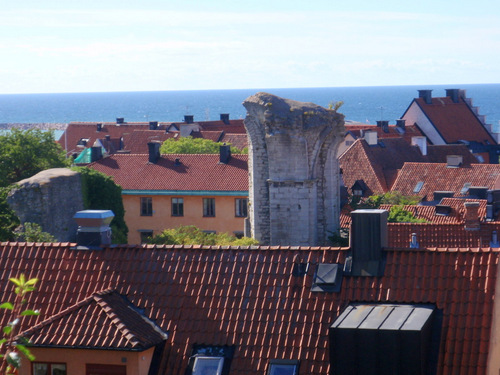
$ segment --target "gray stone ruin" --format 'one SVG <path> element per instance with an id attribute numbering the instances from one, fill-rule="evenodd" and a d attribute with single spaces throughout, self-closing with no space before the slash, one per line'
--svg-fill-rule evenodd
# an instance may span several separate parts
<path id="1" fill-rule="evenodd" d="M 245 100 L 243 104 L 247 111 L 245 122 L 249 146 L 249 218 L 251 235 L 263 244 L 278 245 L 301 245 L 306 246 L 327 244 L 328 236 L 339 229 L 340 196 L 340 175 L 336 151 L 345 134 L 344 116 L 336 111 L 310 103 L 304 103 L 281 98 L 267 93 L 258 93 Z"/>

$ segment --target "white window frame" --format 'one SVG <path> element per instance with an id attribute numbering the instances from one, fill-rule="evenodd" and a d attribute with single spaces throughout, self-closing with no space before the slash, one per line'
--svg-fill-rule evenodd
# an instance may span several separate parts
<path id="1" fill-rule="evenodd" d="M 205 366 L 203 366 L 204 361 L 206 363 L 205 364 L 209 362 L 213 362 L 217 360 L 218 362 L 216 374 L 208 374 L 211 375 L 221 375 L 222 373 L 223 366 L 224 362 L 224 357 L 202 356 L 196 356 L 195 359 L 193 367 L 192 375 L 204 375 L 207 373 L 203 372 Z"/>

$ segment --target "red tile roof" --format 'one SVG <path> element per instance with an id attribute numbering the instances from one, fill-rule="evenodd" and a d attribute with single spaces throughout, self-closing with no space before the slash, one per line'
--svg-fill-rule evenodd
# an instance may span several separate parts
<path id="1" fill-rule="evenodd" d="M 415 136 L 423 136 L 423 135 L 419 128 L 413 124 L 405 126 L 405 131 L 403 132 L 395 125 L 389 125 L 387 133 L 383 131 L 382 127 L 376 125 L 364 124 L 352 124 L 346 123 L 345 125 L 346 131 L 351 133 L 355 138 L 359 138 L 363 137 L 363 132 L 368 130 L 371 131 L 376 131 L 379 139 L 396 138 L 402 138 L 411 144 L 411 138 Z"/>
<path id="2" fill-rule="evenodd" d="M 32 345 L 46 347 L 60 347 L 132 350 L 145 350 L 162 342 L 167 339 L 167 334 L 163 332 L 150 320 L 141 314 L 123 297 L 115 291 L 110 290 L 102 292 L 97 292 L 85 299 L 45 320 L 21 334 L 29 338 Z"/>
<path id="3" fill-rule="evenodd" d="M 329 327 L 350 302 L 365 302 L 433 304 L 443 312 L 441 340 L 437 374 L 485 374 L 488 354 L 499 253 L 497 248 L 467 249 L 440 248 L 412 250 L 388 249 L 384 277 L 362 277 L 344 276 L 340 293 L 311 292 L 314 271 L 318 263 L 344 263 L 348 249 L 281 247 L 233 248 L 179 246 L 133 246 L 105 248 L 97 251 L 77 251 L 64 244 L 1 243 L 0 248 L 0 289 L 2 302 L 15 297 L 7 279 L 24 271 L 27 277 L 37 277 L 41 280 L 38 290 L 28 296 L 27 306 L 41 309 L 42 315 L 21 323 L 23 328 L 58 314 L 102 290 L 113 289 L 139 308 L 164 331 L 170 332 L 166 347 L 168 354 L 159 373 L 185 374 L 193 344 L 222 345 L 235 345 L 235 353 L 231 363 L 231 374 L 265 373 L 270 359 L 300 359 L 300 374 L 329 374 L 328 337 Z M 305 277 L 292 276 L 293 261 L 297 259 L 310 263 L 311 269 Z M 56 334 L 61 336 L 82 334 L 89 327 L 69 324 Z M 102 308 L 88 312 L 92 317 L 102 313 Z M 5 325 L 8 318 L 4 313 L 0 318 L 0 324 Z"/>
<path id="4" fill-rule="evenodd" d="M 132 153 L 148 153 L 148 148 L 147 143 L 154 141 L 158 141 L 163 143 L 166 139 L 174 138 L 179 136 L 179 132 L 166 132 L 162 130 L 156 130 L 136 129 L 136 130 L 123 134 L 123 149 Z"/>
<path id="5" fill-rule="evenodd" d="M 149 132 L 149 122 L 127 122 L 123 124 L 117 124 L 113 122 L 104 122 L 100 131 L 96 131 L 98 122 L 70 122 L 66 129 L 58 141 L 61 144 L 62 148 L 67 150 L 68 154 L 77 153 L 81 152 L 81 148 L 77 147 L 78 142 L 82 139 L 90 139 L 87 143 L 87 147 L 92 146 L 97 138 L 104 139 L 107 134 L 112 138 L 124 138 L 124 148 L 129 149 L 128 147 L 136 149 L 137 145 L 135 142 L 129 146 L 127 142 L 134 141 L 133 133 L 138 130 Z M 247 134 L 242 119 L 235 119 L 226 124 L 222 121 L 206 121 L 194 122 L 201 130 L 208 131 L 224 132 L 230 134 Z M 181 125 L 186 123 L 182 123 L 159 122 L 157 130 L 151 131 L 150 135 L 140 135 L 146 139 L 150 136 L 162 138 L 170 136 L 160 135 L 173 125 Z M 143 140 L 137 140 L 138 143 Z"/>
<path id="6" fill-rule="evenodd" d="M 459 197 L 464 195 L 459 193 L 465 183 L 469 183 L 473 186 L 483 186 L 489 189 L 500 189 L 500 164 L 470 164 L 472 165 L 457 168 L 449 167 L 444 163 L 419 163 L 407 162 L 401 169 L 390 191 L 399 191 L 404 195 L 417 195 L 428 200 L 433 200 L 433 191 L 453 191 L 455 196 Z M 425 182 L 419 192 L 413 192 L 418 182 Z"/>
<path id="7" fill-rule="evenodd" d="M 415 103 L 422 111 L 442 136 L 446 143 L 455 143 L 461 140 L 474 141 L 482 143 L 496 144 L 496 142 L 462 97 L 458 97 L 458 102 L 454 103 L 450 97 L 437 97 L 432 99 L 432 104 L 427 104 L 423 98 L 418 98 L 414 99 L 410 106 Z"/>
<path id="8" fill-rule="evenodd" d="M 201 191 L 248 191 L 248 155 L 233 155 L 229 163 L 225 164 L 219 162 L 220 154 L 165 154 L 154 164 L 148 162 L 148 154 L 115 154 L 88 165 L 89 167 L 112 177 L 116 183 L 126 190 L 157 190 L 184 191 L 188 190 Z M 176 166 L 176 159 L 179 159 L 180 164 Z"/>

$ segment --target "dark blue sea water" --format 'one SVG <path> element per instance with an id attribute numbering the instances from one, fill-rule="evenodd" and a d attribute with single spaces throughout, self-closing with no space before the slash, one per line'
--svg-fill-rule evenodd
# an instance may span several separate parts
<path id="1" fill-rule="evenodd" d="M 478 85 L 442 85 L 408 86 L 355 87 L 317 88 L 217 90 L 189 91 L 123 92 L 101 93 L 28 94 L 0 94 L 0 123 L 67 123 L 73 121 L 114 121 L 118 117 L 123 117 L 127 121 L 182 121 L 185 114 L 194 115 L 195 120 L 218 120 L 221 113 L 229 113 L 231 118 L 244 118 L 246 113 L 242 103 L 247 97 L 262 90 L 285 98 L 316 103 L 325 107 L 332 102 L 341 101 L 345 102 L 339 111 L 345 114 L 347 120 L 357 121 L 374 124 L 378 120 L 388 120 L 391 124 L 401 117 L 413 98 L 418 97 L 418 89 L 432 89 L 435 97 L 445 96 L 445 89 L 450 88 L 466 89 L 468 97 L 473 98 L 473 104 L 480 107 L 480 114 L 486 115 L 487 122 L 498 127 L 500 120 L 500 84 L 482 84 Z"/>

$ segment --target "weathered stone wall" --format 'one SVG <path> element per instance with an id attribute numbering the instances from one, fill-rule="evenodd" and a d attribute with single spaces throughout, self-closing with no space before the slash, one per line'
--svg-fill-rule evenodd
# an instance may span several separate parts
<path id="1" fill-rule="evenodd" d="M 12 190 L 8 197 L 8 203 L 20 219 L 21 223 L 30 222 L 39 224 L 43 230 L 55 236 L 58 241 L 65 242 L 72 242 L 76 240 L 77 225 L 73 218 L 77 211 L 83 210 L 83 204 L 81 178 L 80 173 L 64 168 L 56 168 L 43 171 L 29 178 L 18 182 L 19 187 Z"/>
<path id="2" fill-rule="evenodd" d="M 312 103 L 303 103 L 280 98 L 266 93 L 259 93 L 246 99 L 243 104 L 247 110 L 245 125 L 249 138 L 249 196 L 250 200 L 249 217 L 252 236 L 263 244 L 282 245 L 312 245 L 325 244 L 331 231 L 339 230 L 339 169 L 336 150 L 344 136 L 344 116 L 334 111 L 323 108 Z"/>

